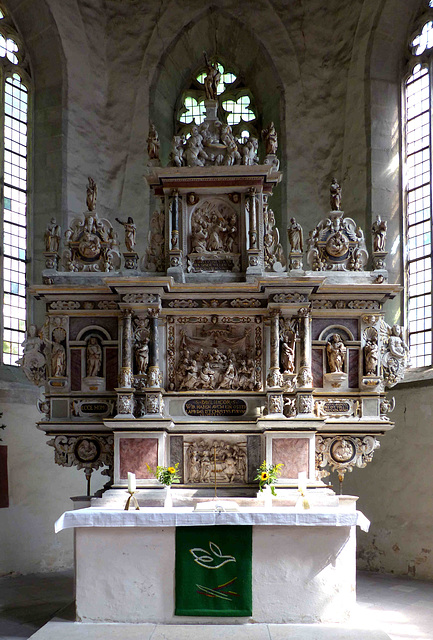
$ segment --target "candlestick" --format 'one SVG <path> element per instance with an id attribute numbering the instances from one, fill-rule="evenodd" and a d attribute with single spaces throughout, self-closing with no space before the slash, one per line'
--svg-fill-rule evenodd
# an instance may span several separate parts
<path id="1" fill-rule="evenodd" d="M 124 510 L 129 510 L 131 500 L 133 500 L 135 505 L 135 510 L 140 510 L 138 502 L 134 494 L 137 492 L 133 491 L 128 491 L 130 494 L 126 502 Z"/>

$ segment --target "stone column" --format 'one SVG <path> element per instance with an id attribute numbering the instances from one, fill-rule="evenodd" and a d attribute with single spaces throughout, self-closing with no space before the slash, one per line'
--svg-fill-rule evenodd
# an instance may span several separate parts
<path id="1" fill-rule="evenodd" d="M 122 364 L 119 379 L 119 387 L 116 389 L 117 393 L 117 417 L 130 419 L 134 418 L 133 414 L 134 392 L 132 385 L 132 311 L 126 308 L 121 319 L 122 327 Z"/>
<path id="2" fill-rule="evenodd" d="M 148 387 L 160 387 L 159 351 L 158 320 L 158 309 L 149 309 L 149 328 L 150 332 L 149 349 L 148 385 Z"/>
<path id="3" fill-rule="evenodd" d="M 170 234 L 169 265 L 167 273 L 177 279 L 181 279 L 182 267 L 182 251 L 180 247 L 179 228 L 179 194 L 177 190 L 173 190 L 173 197 L 169 211 L 169 217 L 171 230 Z"/>
<path id="4" fill-rule="evenodd" d="M 267 378 L 267 385 L 271 388 L 279 388 L 281 385 L 281 376 L 279 362 L 279 346 L 280 341 L 279 336 L 279 310 L 275 309 L 271 311 L 270 318 L 270 367 Z"/>
<path id="5" fill-rule="evenodd" d="M 299 321 L 300 349 L 299 368 L 297 378 L 297 386 L 303 388 L 312 388 L 312 381 L 313 381 L 311 369 L 312 357 L 311 330 L 311 316 L 308 308 L 302 308 L 298 311 Z"/>

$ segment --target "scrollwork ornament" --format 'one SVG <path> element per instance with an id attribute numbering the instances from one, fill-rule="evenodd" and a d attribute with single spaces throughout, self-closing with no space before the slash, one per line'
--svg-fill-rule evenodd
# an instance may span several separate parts
<path id="1" fill-rule="evenodd" d="M 74 436 L 68 435 L 59 435 L 48 441 L 47 444 L 55 449 L 55 463 L 64 467 L 69 467 L 76 466 L 78 470 L 84 470 L 88 482 L 93 471 L 105 466 L 109 467 L 101 473 L 112 477 L 113 469 L 113 461 L 114 439 L 112 435 L 106 436 L 90 434 Z"/>
<path id="2" fill-rule="evenodd" d="M 327 466 L 333 471 L 338 472 L 341 482 L 346 472 L 351 472 L 354 467 L 363 468 L 371 461 L 375 450 L 380 447 L 380 442 L 373 436 L 355 437 L 344 434 L 336 436 L 316 436 L 316 467 L 319 472 Z"/>

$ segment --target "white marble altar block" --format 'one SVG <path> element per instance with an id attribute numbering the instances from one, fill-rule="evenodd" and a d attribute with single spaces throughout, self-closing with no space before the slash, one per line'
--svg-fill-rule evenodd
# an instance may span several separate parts
<path id="1" fill-rule="evenodd" d="M 217 624 L 241 623 L 340 622 L 347 619 L 355 603 L 355 526 L 314 526 L 253 526 L 253 614 L 251 618 L 227 618 L 174 616 L 175 588 L 175 527 L 154 528 L 140 527 L 83 527 L 76 529 L 76 597 L 77 619 L 86 622 L 208 623 Z"/>

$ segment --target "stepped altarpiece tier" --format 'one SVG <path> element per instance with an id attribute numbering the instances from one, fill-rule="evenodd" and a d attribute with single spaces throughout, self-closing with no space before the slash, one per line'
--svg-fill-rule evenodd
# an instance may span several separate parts
<path id="1" fill-rule="evenodd" d="M 126 248 L 122 268 L 118 237 L 109 220 L 98 220 L 95 183 L 89 180 L 86 213 L 67 229 L 63 256 L 49 251 L 43 285 L 33 287 L 33 295 L 45 302 L 47 314 L 43 328 L 30 327 L 21 363 L 27 376 L 44 390 L 38 405 L 43 417 L 37 426 L 49 435 L 57 464 L 82 468 L 89 480 L 93 470 L 104 466 L 114 488 L 126 487 L 128 470 L 135 473 L 141 489 L 158 486 L 147 466 L 179 463 L 181 488 L 210 487 L 214 484 L 241 494 L 258 488 L 254 480 L 262 460 L 284 463 L 280 486 L 296 486 L 299 472 L 306 472 L 310 488 L 323 486 L 322 479 L 335 470 L 342 479 L 346 471 L 367 465 L 379 444 L 378 437 L 394 426 L 387 415 L 394 407 L 385 390 L 403 377 L 408 352 L 399 326 L 390 327 L 384 320 L 384 304 L 401 290 L 387 281 L 383 241 L 379 263 L 373 246 L 373 271 L 366 270 L 368 255 L 363 231 L 341 211 L 341 189 L 334 179 L 331 188 L 331 210 L 303 240 L 303 230 L 293 217 L 288 230 L 289 250 L 285 256 L 269 199 L 281 179 L 274 149 L 263 161 L 225 163 L 221 139 L 210 143 L 221 155 L 212 157 L 208 147 L 206 162 L 161 168 L 154 157 L 146 179 L 158 205 L 150 221 L 149 240 L 145 256 L 135 253 L 135 221 L 123 222 Z"/>

